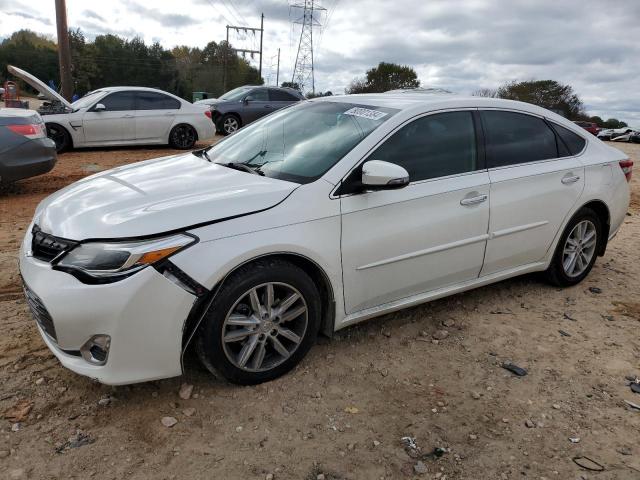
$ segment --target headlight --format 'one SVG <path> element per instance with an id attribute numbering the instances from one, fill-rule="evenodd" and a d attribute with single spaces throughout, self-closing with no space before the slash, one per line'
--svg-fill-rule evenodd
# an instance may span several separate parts
<path id="1" fill-rule="evenodd" d="M 55 269 L 65 271 L 88 283 L 110 283 L 126 277 L 148 266 L 158 262 L 193 244 L 198 240 L 194 236 L 183 234 L 172 235 L 172 236 L 148 240 L 125 242 L 92 242 L 82 243 L 69 252 L 54 265 Z"/>

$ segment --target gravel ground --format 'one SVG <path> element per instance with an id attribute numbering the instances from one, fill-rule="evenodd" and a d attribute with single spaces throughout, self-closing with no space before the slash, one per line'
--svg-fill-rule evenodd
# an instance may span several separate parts
<path id="1" fill-rule="evenodd" d="M 0 478 L 75 479 L 389 479 L 406 478 L 473 479 L 640 479 L 640 410 L 626 405 L 625 400 L 640 405 L 640 395 L 632 392 L 625 377 L 640 375 L 640 342 L 637 335 L 640 317 L 640 145 L 618 145 L 636 160 L 632 205 L 624 226 L 583 284 L 566 290 L 549 287 L 533 275 L 506 281 L 367 322 L 320 341 L 298 368 L 284 378 L 255 387 L 236 387 L 213 379 L 192 359 L 183 377 L 114 389 L 64 370 L 42 342 L 22 297 L 16 257 L 19 245 L 37 203 L 46 195 L 71 182 L 102 169 L 176 152 L 160 148 L 79 151 L 61 155 L 53 173 L 19 183 L 0 192 L 0 414 Z M 517 377 L 500 366 L 507 359 L 529 370 L 527 376 Z M 603 467 L 601 472 L 592 472 L 574 463 L 576 457 L 588 457 Z"/>

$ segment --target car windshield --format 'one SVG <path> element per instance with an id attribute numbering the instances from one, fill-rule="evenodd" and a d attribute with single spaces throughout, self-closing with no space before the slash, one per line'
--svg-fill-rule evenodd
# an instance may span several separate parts
<path id="1" fill-rule="evenodd" d="M 302 102 L 274 113 L 242 129 L 211 147 L 207 152 L 212 161 L 223 164 L 240 163 L 255 168 L 259 168 L 259 172 L 269 177 L 300 183 L 309 183 L 319 178 L 375 129 L 395 114 L 398 110 L 389 108 L 341 102 L 321 101 L 319 102 Z"/>
<path id="2" fill-rule="evenodd" d="M 232 101 L 239 100 L 247 93 L 255 87 L 238 87 L 238 88 L 231 90 L 220 97 L 219 96 L 219 100 L 226 101 Z"/>
<path id="3" fill-rule="evenodd" d="M 90 106 L 94 102 L 96 98 L 102 91 L 100 90 L 96 90 L 86 94 L 86 95 L 72 103 L 73 110 L 78 110 Z"/>

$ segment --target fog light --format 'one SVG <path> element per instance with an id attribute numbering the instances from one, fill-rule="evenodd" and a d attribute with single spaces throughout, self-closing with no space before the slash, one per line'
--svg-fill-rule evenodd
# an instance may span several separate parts
<path id="1" fill-rule="evenodd" d="M 110 346 L 110 336 L 108 335 L 99 334 L 93 336 L 81 347 L 80 351 L 83 358 L 88 362 L 95 365 L 102 365 L 106 364 Z"/>

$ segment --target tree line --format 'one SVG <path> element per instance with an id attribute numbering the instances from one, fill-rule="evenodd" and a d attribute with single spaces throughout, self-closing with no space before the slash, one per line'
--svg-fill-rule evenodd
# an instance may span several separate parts
<path id="1" fill-rule="evenodd" d="M 604 128 L 620 128 L 628 126 L 625 122 L 612 118 L 605 120 L 598 116 L 589 116 L 586 112 L 582 101 L 570 85 L 564 85 L 554 80 L 533 80 L 529 81 L 515 81 L 507 82 L 495 89 L 483 88 L 477 90 L 471 95 L 478 96 L 516 100 L 534 104 L 558 113 L 571 120 L 591 121 Z M 408 66 L 382 62 L 377 66 L 369 69 L 364 77 L 355 78 L 345 90 L 346 94 L 369 93 L 380 93 L 396 89 L 412 89 L 420 87 L 420 81 L 414 69 Z"/>
<path id="2" fill-rule="evenodd" d="M 167 51 L 158 42 L 148 45 L 139 37 L 128 40 L 115 35 L 97 35 L 93 41 L 88 41 L 80 29 L 70 31 L 70 40 L 74 93 L 81 96 L 89 91 L 103 87 L 120 85 L 153 87 L 173 93 L 190 101 L 194 91 L 208 92 L 214 96 L 220 96 L 227 90 L 243 85 L 264 83 L 257 70 L 245 59 L 238 56 L 227 42 L 209 42 L 203 49 L 181 45 Z M 22 30 L 14 33 L 0 43 L 0 78 L 7 76 L 6 65 L 14 65 L 27 71 L 48 84 L 59 85 L 57 46 L 55 42 L 44 36 L 28 30 Z M 226 64 L 226 90 L 224 75 Z"/>

